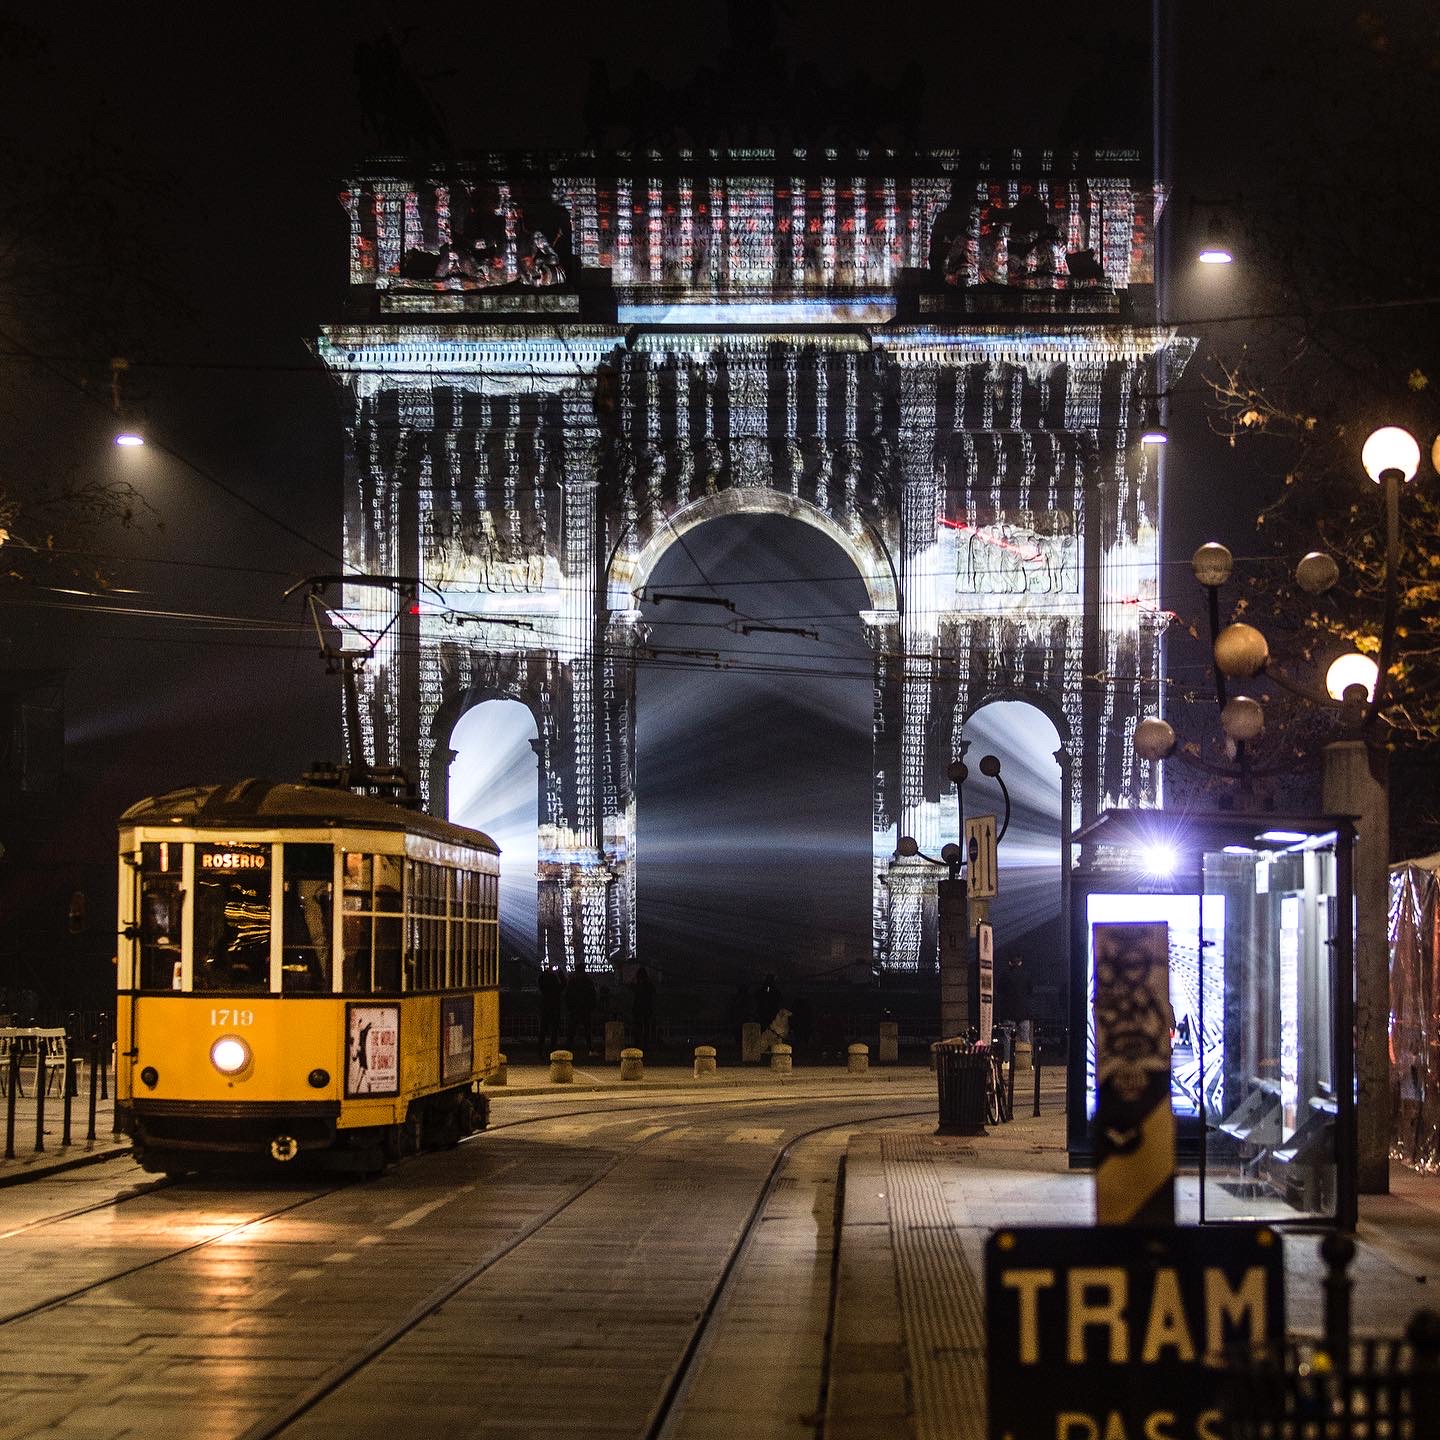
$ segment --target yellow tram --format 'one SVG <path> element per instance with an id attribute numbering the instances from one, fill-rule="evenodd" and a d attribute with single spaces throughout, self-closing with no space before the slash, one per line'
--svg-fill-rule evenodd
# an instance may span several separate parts
<path id="1" fill-rule="evenodd" d="M 118 1117 L 145 1169 L 166 1172 L 296 1162 L 370 1171 L 415 1150 L 453 1143 L 486 1123 L 489 1101 L 478 1087 L 498 1066 L 498 847 L 485 835 L 379 799 L 322 784 L 249 781 L 179 790 L 141 801 L 120 818 L 117 1086 Z"/>

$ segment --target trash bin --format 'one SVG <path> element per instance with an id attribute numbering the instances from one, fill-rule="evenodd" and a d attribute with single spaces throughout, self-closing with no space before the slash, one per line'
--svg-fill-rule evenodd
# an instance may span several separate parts
<path id="1" fill-rule="evenodd" d="M 987 1094 L 991 1065 L 989 1053 L 972 1051 L 968 1040 L 939 1041 L 933 1048 L 938 1090 L 939 1134 L 984 1135 L 987 1113 Z"/>

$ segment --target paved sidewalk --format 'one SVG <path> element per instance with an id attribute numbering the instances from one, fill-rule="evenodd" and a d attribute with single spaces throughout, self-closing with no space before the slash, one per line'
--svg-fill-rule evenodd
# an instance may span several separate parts
<path id="1" fill-rule="evenodd" d="M 798 1062 L 789 1074 L 773 1071 L 768 1064 L 721 1063 L 714 1074 L 696 1079 L 692 1063 L 646 1063 L 640 1081 L 621 1081 L 618 1063 L 592 1059 L 575 1062 L 573 1082 L 557 1083 L 550 1081 L 548 1064 L 509 1064 L 507 1084 L 500 1086 L 484 1086 L 493 1099 L 509 1095 L 550 1095 L 561 1098 L 568 1094 L 599 1091 L 651 1095 L 658 1090 L 679 1090 L 698 1093 L 715 1089 L 780 1090 L 792 1087 L 882 1086 L 889 1084 L 935 1088 L 934 1074 L 927 1066 L 910 1064 L 871 1065 L 864 1074 L 853 1074 L 843 1065 L 811 1065 Z"/>
<path id="2" fill-rule="evenodd" d="M 102 1100 L 97 1097 L 94 1141 L 88 1141 L 89 1069 L 84 1063 L 79 1067 L 78 1094 L 71 1098 L 71 1144 L 62 1145 L 64 1100 L 57 1081 L 44 1099 L 43 1149 L 37 1149 L 37 1103 L 30 1077 L 26 1076 L 23 1095 L 16 1094 L 14 1109 L 14 1158 L 0 1158 L 0 1188 L 129 1153 L 129 1137 L 113 1135 L 113 1075 L 108 1077 L 109 1097 Z M 8 1126 L 10 1096 L 0 1094 L 0 1126 Z"/>
<path id="3" fill-rule="evenodd" d="M 905 1125 L 888 1134 L 856 1136 L 847 1151 L 827 1434 L 830 1440 L 851 1440 L 883 1433 L 938 1440 L 983 1440 L 986 1425 L 983 1251 L 990 1232 L 1004 1225 L 1093 1224 L 1093 1176 L 1067 1167 L 1061 1094 L 1048 1091 L 1041 1119 L 1022 1118 L 977 1138 L 936 1137 L 930 1124 Z M 1356 1263 L 1352 1266 L 1356 1334 L 1399 1334 L 1416 1307 L 1440 1308 L 1440 1181 L 1395 1166 L 1389 1196 L 1362 1198 Z M 1317 1234 L 1289 1233 L 1285 1239 L 1287 1318 L 1292 1333 L 1320 1334 L 1323 1308 Z M 1181 1179 L 1182 1215 L 1187 1191 L 1193 1196 L 1194 1180 Z"/>

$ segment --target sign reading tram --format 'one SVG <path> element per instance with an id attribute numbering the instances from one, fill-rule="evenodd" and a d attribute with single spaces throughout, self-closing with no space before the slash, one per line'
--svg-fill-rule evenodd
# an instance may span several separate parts
<path id="1" fill-rule="evenodd" d="M 1219 1398 L 1225 1352 L 1236 1344 L 1259 1346 L 1282 1341 L 1285 1332 L 1282 1246 L 1277 1232 L 1262 1226 L 1225 1228 L 1097 1226 L 1004 1228 L 990 1236 L 985 1255 L 986 1325 L 988 1340 L 989 1440 L 1224 1440 Z"/>

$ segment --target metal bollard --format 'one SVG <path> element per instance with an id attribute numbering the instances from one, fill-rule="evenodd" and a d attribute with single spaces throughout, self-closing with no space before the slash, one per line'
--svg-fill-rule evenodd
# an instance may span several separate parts
<path id="1" fill-rule="evenodd" d="M 1411 1389 L 1411 1413 L 1417 1417 L 1440 1415 L 1440 1316 L 1433 1311 L 1420 1309 L 1412 1317 L 1404 1333 L 1412 1348 Z"/>
<path id="2" fill-rule="evenodd" d="M 38 1153 L 44 1150 L 45 1105 L 47 1082 L 47 1059 L 42 1043 L 37 1055 L 35 1085 L 36 1113 L 36 1125 L 34 1151 Z"/>
<path id="3" fill-rule="evenodd" d="M 1033 1117 L 1039 1118 L 1041 1112 L 1041 1103 L 1040 1099 L 1041 1085 L 1041 1073 L 1043 1061 L 1043 1047 L 1039 1036 L 1037 1032 L 1033 1041 L 1032 1058 L 1032 1065 L 1034 1077 Z"/>
<path id="4" fill-rule="evenodd" d="M 1350 1366 L 1351 1314 L 1351 1293 L 1354 1286 L 1348 1274 L 1348 1268 L 1355 1255 L 1355 1242 L 1347 1235 L 1333 1231 L 1320 1242 L 1320 1255 L 1326 1266 L 1326 1275 L 1322 1282 L 1325 1302 L 1325 1343 L 1331 1359 L 1342 1373 L 1348 1373 Z"/>
<path id="5" fill-rule="evenodd" d="M 65 1066 L 65 1076 L 63 1096 L 61 1146 L 68 1147 L 72 1142 L 72 1100 L 77 1091 L 75 1067 L 79 1062 L 67 1052 Z"/>
<path id="6" fill-rule="evenodd" d="M 1012 1029 L 1008 1041 L 1009 1061 L 1008 1068 L 1006 1101 L 1004 1118 L 1007 1122 L 1014 1119 L 1014 1103 L 1017 1045 L 1016 1034 Z"/>
<path id="7" fill-rule="evenodd" d="M 16 1099 L 19 1086 L 19 1076 L 20 1068 L 18 1052 L 12 1050 L 9 1060 L 7 1096 L 6 1144 L 4 1159 L 15 1159 L 15 1139 Z"/>
<path id="8" fill-rule="evenodd" d="M 97 1093 L 99 1058 L 99 1043 L 97 1038 L 93 1043 L 89 1077 L 87 1142 L 93 1143 L 96 1139 Z"/>
<path id="9" fill-rule="evenodd" d="M 643 1061 L 644 1051 L 635 1047 L 625 1047 L 620 1051 L 619 1078 L 623 1081 L 637 1081 L 643 1078 L 644 1068 Z"/>

